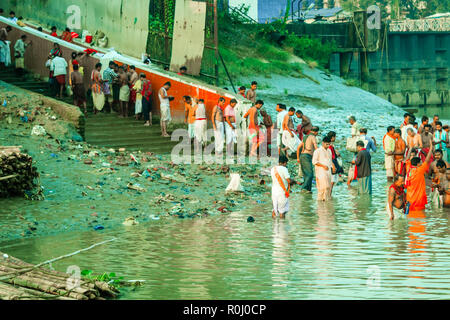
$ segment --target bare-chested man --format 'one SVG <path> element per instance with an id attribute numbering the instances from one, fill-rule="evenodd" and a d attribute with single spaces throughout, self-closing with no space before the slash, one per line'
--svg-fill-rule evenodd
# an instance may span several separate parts
<path id="1" fill-rule="evenodd" d="M 251 144 L 250 156 L 257 157 L 257 150 L 259 146 L 264 140 L 264 135 L 260 133 L 260 128 L 258 122 L 258 112 L 264 104 L 263 100 L 258 100 L 253 107 L 250 108 L 244 116 L 244 118 L 249 118 L 249 127 L 248 127 L 250 135 L 249 138 L 251 140 Z"/>
<path id="2" fill-rule="evenodd" d="M 408 128 L 407 131 L 408 136 L 407 137 L 407 147 L 410 149 L 414 148 L 421 149 L 423 148 L 423 144 L 422 142 L 421 135 L 420 134 L 416 134 L 414 130 L 410 128 Z"/>
<path id="3" fill-rule="evenodd" d="M 429 124 L 429 119 L 428 117 L 424 115 L 421 120 L 422 121 L 421 124 L 418 129 L 418 133 L 421 134 L 424 132 L 424 127 Z"/>
<path id="4" fill-rule="evenodd" d="M 248 90 L 246 94 L 246 98 L 249 100 L 254 104 L 256 104 L 256 93 L 257 85 L 258 85 L 256 81 L 253 81 L 249 90 Z"/>
<path id="5" fill-rule="evenodd" d="M 442 150 L 438 149 L 436 149 L 433 154 L 434 158 L 434 161 L 431 163 L 430 168 L 430 178 L 433 179 L 437 178 L 438 174 L 439 176 L 439 171 L 437 168 L 437 164 L 439 161 L 443 161 L 448 169 L 450 167 L 449 163 L 444 160 L 446 159 L 443 159 L 443 155 Z"/>
<path id="6" fill-rule="evenodd" d="M 397 174 L 403 175 L 403 177 L 406 173 L 404 169 L 404 160 L 406 148 L 406 143 L 402 138 L 402 133 L 400 129 L 396 129 L 394 133 L 395 138 L 396 138 L 394 154 L 395 172 Z"/>
<path id="7" fill-rule="evenodd" d="M 398 209 L 403 209 L 405 208 L 406 200 L 406 196 L 404 186 L 404 177 L 400 175 L 396 175 L 394 179 L 394 183 L 390 186 L 388 193 L 388 203 L 389 209 L 388 213 L 391 220 L 394 220 L 394 207 Z"/>
<path id="8" fill-rule="evenodd" d="M 121 66 L 119 70 L 120 84 L 119 104 L 121 117 L 128 117 L 128 104 L 130 96 L 130 91 L 128 75 L 126 71 L 125 72 L 125 67 Z"/>
<path id="9" fill-rule="evenodd" d="M 433 200 L 440 205 L 442 204 L 445 208 L 450 206 L 450 201 L 449 178 L 448 164 L 444 160 L 439 160 L 435 163 L 434 170 L 434 177 L 432 181 L 432 186 L 431 184 L 433 195 Z"/>

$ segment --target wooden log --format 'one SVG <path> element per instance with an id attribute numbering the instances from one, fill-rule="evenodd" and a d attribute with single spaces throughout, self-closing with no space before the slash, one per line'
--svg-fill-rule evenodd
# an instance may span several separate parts
<path id="1" fill-rule="evenodd" d="M 71 275 L 66 273 L 47 269 L 41 266 L 41 264 L 35 266 L 10 256 L 6 259 L 2 259 L 3 253 L 0 251 L 0 299 L 58 299 L 62 298 L 79 300 L 98 299 L 102 299 L 105 297 L 116 297 L 119 292 L 117 289 L 104 282 L 81 279 L 77 286 L 73 288 L 67 287 L 73 282 L 67 282 Z"/>
<path id="2" fill-rule="evenodd" d="M 8 176 L 0 177 L 0 181 L 1 181 L 17 177 L 17 175 L 10 175 Z"/>

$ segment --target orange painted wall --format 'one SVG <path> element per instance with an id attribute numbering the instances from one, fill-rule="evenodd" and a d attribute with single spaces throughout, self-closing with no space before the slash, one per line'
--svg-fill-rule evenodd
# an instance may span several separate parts
<path id="1" fill-rule="evenodd" d="M 159 115 L 159 107 L 158 90 L 162 87 L 165 82 L 170 81 L 172 86 L 168 94 L 175 97 L 171 104 L 171 114 L 174 121 L 179 122 L 184 121 L 185 114 L 184 109 L 183 96 L 187 95 L 205 100 L 205 104 L 208 120 L 210 120 L 213 107 L 217 104 L 218 100 L 222 95 L 226 99 L 227 104 L 232 98 L 236 98 L 240 102 L 245 100 L 241 97 L 216 87 L 201 84 L 185 83 L 182 81 L 183 77 L 171 72 L 163 71 L 159 71 L 162 75 L 135 67 L 138 73 L 144 72 L 152 84 L 153 96 L 153 110 L 154 114 Z M 53 42 L 49 39 L 42 38 L 26 31 L 18 27 L 13 27 L 7 39 L 11 41 L 11 51 L 13 63 L 14 59 L 13 47 L 16 40 L 23 34 L 27 34 L 28 40 L 32 40 L 33 45 L 27 49 L 25 56 L 25 65 L 28 70 L 43 77 L 48 77 L 49 72 L 45 65 L 49 53 L 53 46 Z M 84 65 L 84 77 L 86 89 L 89 87 L 91 73 L 95 65 L 99 60 L 93 57 L 89 57 Z M 63 56 L 69 63 L 73 49 L 60 44 Z M 6 25 L 0 21 L 0 27 L 5 27 Z M 76 43 L 82 50 L 86 47 Z M 121 65 L 122 61 L 115 61 Z"/>

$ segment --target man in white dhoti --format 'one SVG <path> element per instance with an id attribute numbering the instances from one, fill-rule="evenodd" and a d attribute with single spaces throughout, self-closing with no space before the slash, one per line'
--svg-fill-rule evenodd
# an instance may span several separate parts
<path id="1" fill-rule="evenodd" d="M 273 208 L 272 217 L 274 218 L 279 216 L 282 220 L 284 218 L 289 209 L 289 196 L 290 186 L 291 182 L 289 173 L 287 167 L 288 158 L 282 155 L 279 158 L 279 165 L 274 167 L 271 169 L 272 185 L 272 196 Z"/>
<path id="2" fill-rule="evenodd" d="M 387 128 L 387 133 L 384 137 L 383 140 L 383 146 L 385 154 L 385 166 L 387 178 L 388 181 L 392 181 L 394 177 L 394 173 L 395 163 L 394 159 L 395 143 L 396 138 L 394 137 L 394 133 L 395 129 L 392 125 Z"/>
<path id="3" fill-rule="evenodd" d="M 170 104 L 170 100 L 171 102 L 174 98 L 170 96 L 168 96 L 167 91 L 171 88 L 171 84 L 170 82 L 166 82 L 161 89 L 160 89 L 158 94 L 160 102 L 160 111 L 161 115 L 160 122 L 162 132 L 162 136 L 167 137 L 171 136 L 167 133 L 167 124 L 171 121 Z"/>
<path id="4" fill-rule="evenodd" d="M 195 138 L 195 142 L 200 145 L 204 145 L 207 141 L 207 124 L 206 111 L 203 99 L 199 99 L 198 103 L 194 108 L 193 112 L 194 112 L 195 119 L 194 130 Z"/>
<path id="5" fill-rule="evenodd" d="M 331 199 L 331 191 L 332 173 L 336 171 L 332 160 L 332 153 L 329 148 L 331 144 L 331 139 L 328 135 L 322 139 L 322 146 L 314 151 L 312 162 L 315 167 L 316 185 L 318 190 L 317 201 L 325 201 Z"/>
<path id="6" fill-rule="evenodd" d="M 224 115 L 223 110 L 225 102 L 225 99 L 222 97 L 220 97 L 217 105 L 213 108 L 212 113 L 212 117 L 211 119 L 213 124 L 215 141 L 215 151 L 216 155 L 222 154 L 223 150 L 224 142 L 225 138 L 224 133 Z"/>
<path id="7" fill-rule="evenodd" d="M 282 137 L 282 143 L 286 146 L 285 151 L 289 150 L 291 154 L 292 153 L 296 153 L 301 141 L 295 133 L 294 128 L 292 117 L 295 113 L 295 109 L 294 108 L 290 108 L 288 113 L 285 116 L 283 120 L 282 127 L 283 132 Z"/>
<path id="8" fill-rule="evenodd" d="M 229 105 L 225 108 L 224 113 L 225 120 L 224 124 L 225 128 L 226 141 L 227 151 L 233 149 L 233 145 L 237 142 L 236 132 L 235 130 L 236 128 L 235 111 L 234 109 L 237 104 L 237 100 L 236 99 L 232 99 Z"/>

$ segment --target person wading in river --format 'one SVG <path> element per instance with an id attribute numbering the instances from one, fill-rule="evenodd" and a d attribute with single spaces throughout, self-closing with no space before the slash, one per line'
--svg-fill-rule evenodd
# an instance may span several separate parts
<path id="1" fill-rule="evenodd" d="M 404 161 L 406 149 L 406 143 L 402 138 L 402 133 L 400 129 L 396 129 L 394 132 L 395 140 L 396 138 L 394 156 L 395 168 L 395 172 L 396 174 L 400 174 L 404 176 L 406 173 L 406 171 L 404 167 Z"/>
<path id="2" fill-rule="evenodd" d="M 442 150 L 443 155 L 443 159 L 447 160 L 447 145 L 449 142 L 448 136 L 446 131 L 443 130 L 442 123 L 438 120 L 435 124 L 434 138 L 433 145 L 434 145 L 436 149 Z"/>
<path id="3" fill-rule="evenodd" d="M 404 177 L 400 175 L 396 175 L 394 179 L 394 183 L 390 187 L 388 193 L 388 213 L 391 220 L 394 220 L 395 215 L 394 214 L 394 207 L 398 209 L 404 209 L 406 204 L 406 197 L 404 185 Z"/>
<path id="4" fill-rule="evenodd" d="M 312 159 L 312 163 L 315 167 L 316 185 L 318 193 L 317 194 L 317 201 L 324 201 L 329 200 L 331 196 L 332 174 L 336 172 L 336 170 L 332 161 L 332 153 L 329 148 L 331 144 L 331 139 L 329 136 L 325 136 L 322 141 L 322 145 L 314 151 Z"/>
<path id="5" fill-rule="evenodd" d="M 426 155 L 432 146 L 433 144 L 433 140 L 432 127 L 430 124 L 426 124 L 423 129 L 422 133 L 420 134 L 421 136 L 422 143 L 423 149 L 419 152 L 418 156 L 422 159 L 420 160 L 424 161 L 426 157 Z M 430 160 L 433 161 L 433 158 Z"/>
<path id="6" fill-rule="evenodd" d="M 428 117 L 424 115 L 421 120 L 422 121 L 421 124 L 418 129 L 418 133 L 421 134 L 423 133 L 425 126 L 429 124 L 429 119 Z"/>
<path id="7" fill-rule="evenodd" d="M 372 179 L 371 172 L 372 174 L 371 163 L 371 157 L 369 151 L 363 146 L 365 146 L 364 142 L 360 140 L 356 144 L 358 152 L 356 158 L 352 163 L 356 165 L 357 174 L 358 182 L 358 194 L 362 195 L 367 194 L 372 195 Z"/>
<path id="8" fill-rule="evenodd" d="M 286 167 L 288 162 L 288 158 L 282 155 L 279 158 L 279 165 L 274 167 L 271 169 L 272 187 L 272 198 L 273 208 L 272 217 L 275 218 L 279 216 L 282 220 L 285 216 L 289 210 L 289 204 L 290 188 L 291 182 L 289 173 Z"/>
<path id="9" fill-rule="evenodd" d="M 335 148 L 334 144 L 336 140 L 336 132 L 332 131 L 330 131 L 327 135 L 330 139 L 331 143 L 329 148 L 332 154 L 332 161 L 335 168 L 335 172 L 332 172 L 331 188 L 330 193 L 332 196 L 332 192 L 334 187 L 339 181 L 339 174 L 343 174 L 344 172 L 342 166 L 341 168 L 342 163 L 341 159 L 337 159 L 341 157 L 340 153 Z"/>
<path id="10" fill-rule="evenodd" d="M 394 155 L 395 147 L 395 143 L 396 139 L 394 135 L 395 129 L 392 125 L 387 128 L 387 133 L 383 138 L 383 147 L 385 154 L 385 165 L 387 180 L 390 181 L 392 180 L 394 176 L 395 166 Z"/>
<path id="11" fill-rule="evenodd" d="M 432 149 L 430 149 L 423 164 L 419 157 L 414 157 L 411 161 L 411 167 L 408 171 L 406 176 L 405 185 L 407 192 L 407 197 L 406 199 L 409 204 L 409 211 L 421 211 L 425 209 L 425 205 L 428 203 L 427 198 L 426 191 L 425 174 L 428 170 L 430 166 L 430 161 L 432 154 Z"/>
<path id="12" fill-rule="evenodd" d="M 311 130 L 309 135 L 304 138 L 304 142 L 300 144 L 297 153 L 298 155 L 300 148 L 302 151 L 298 158 L 300 162 L 301 167 L 304 178 L 304 182 L 302 186 L 302 192 L 311 193 L 312 185 L 312 181 L 314 176 L 312 160 L 313 155 L 314 151 L 318 148 L 316 136 L 318 135 L 319 131 L 318 127 L 314 126 Z"/>

